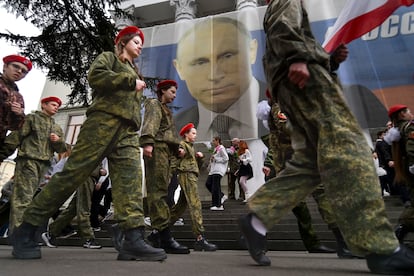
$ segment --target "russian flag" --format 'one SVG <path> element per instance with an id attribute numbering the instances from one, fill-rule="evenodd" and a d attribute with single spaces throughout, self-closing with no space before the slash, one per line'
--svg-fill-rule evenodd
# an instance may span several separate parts
<path id="1" fill-rule="evenodd" d="M 401 6 L 409 6 L 414 4 L 414 0 L 348 0 L 339 15 L 334 25 L 328 34 L 323 45 L 323 46 L 328 53 L 332 52 L 341 44 L 346 44 L 357 38 L 358 38 L 367 33 L 384 22 L 395 10 Z"/>

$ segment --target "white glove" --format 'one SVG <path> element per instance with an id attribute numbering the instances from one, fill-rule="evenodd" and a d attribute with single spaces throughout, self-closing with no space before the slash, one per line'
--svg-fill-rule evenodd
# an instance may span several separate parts
<path id="1" fill-rule="evenodd" d="M 414 165 L 410 165 L 412 166 L 409 166 L 409 172 L 412 174 L 414 174 Z"/>

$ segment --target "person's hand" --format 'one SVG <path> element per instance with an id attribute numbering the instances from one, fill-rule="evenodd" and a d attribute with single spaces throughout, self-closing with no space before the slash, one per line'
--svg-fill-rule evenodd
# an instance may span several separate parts
<path id="1" fill-rule="evenodd" d="M 305 86 L 310 77 L 310 74 L 307 67 L 307 64 L 302 62 L 297 62 L 299 63 L 292 63 L 289 68 L 289 70 L 288 77 L 291 82 L 296 85 L 302 90 Z"/>
<path id="2" fill-rule="evenodd" d="M 394 161 L 389 161 L 388 164 L 389 167 L 394 167 Z"/>
<path id="3" fill-rule="evenodd" d="M 204 156 L 202 152 L 199 151 L 195 153 L 195 156 L 198 158 L 203 158 Z"/>
<path id="4" fill-rule="evenodd" d="M 335 63 L 339 64 L 346 60 L 348 56 L 349 52 L 349 51 L 346 45 L 344 44 L 342 44 L 333 52 L 331 57 Z"/>
<path id="5" fill-rule="evenodd" d="M 270 174 L 271 170 L 269 167 L 265 166 L 262 168 L 262 170 L 266 177 L 267 176 Z"/>
<path id="6" fill-rule="evenodd" d="M 95 189 L 97 191 L 99 191 L 101 189 L 102 185 L 101 181 L 100 183 L 99 181 L 97 184 L 96 182 Z"/>
<path id="7" fill-rule="evenodd" d="M 153 146 L 151 145 L 147 145 L 143 147 L 143 155 L 148 157 L 152 157 Z"/>
<path id="8" fill-rule="evenodd" d="M 57 134 L 53 133 L 52 132 L 49 136 L 51 141 L 54 142 L 58 141 L 60 138 Z"/>
<path id="9" fill-rule="evenodd" d="M 102 168 L 99 170 L 99 175 L 103 176 L 107 175 L 107 173 L 106 169 Z"/>
<path id="10" fill-rule="evenodd" d="M 140 80 L 137 79 L 136 81 L 136 85 L 135 90 L 138 91 L 142 90 L 142 89 L 146 88 L 146 83 L 144 81 Z"/>
<path id="11" fill-rule="evenodd" d="M 178 156 L 182 158 L 183 157 L 185 156 L 185 150 L 183 148 L 179 148 L 178 151 Z"/>
<path id="12" fill-rule="evenodd" d="M 22 108 L 20 103 L 16 102 L 12 102 L 11 105 L 11 111 L 16 114 L 22 114 L 24 112 L 23 108 Z"/>

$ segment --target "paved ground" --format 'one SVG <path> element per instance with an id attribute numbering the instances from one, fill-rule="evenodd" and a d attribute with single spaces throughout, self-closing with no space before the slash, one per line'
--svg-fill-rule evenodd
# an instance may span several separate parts
<path id="1" fill-rule="evenodd" d="M 76 247 L 42 248 L 42 260 L 16 260 L 11 255 L 11 247 L 3 245 L 0 249 L 0 276 L 11 276 L 43 276 L 47 275 L 72 276 L 77 275 L 98 276 L 113 275 L 120 276 L 125 275 L 190 276 L 219 275 L 234 276 L 257 276 L 278 275 L 282 276 L 325 275 L 371 275 L 364 260 L 339 260 L 335 254 L 310 254 L 305 252 L 291 251 L 273 251 L 266 253 L 272 260 L 271 267 L 261 267 L 256 265 L 246 251 L 220 250 L 216 252 L 192 252 L 188 255 L 169 255 L 166 261 L 160 262 L 116 261 L 117 254 L 114 248 L 106 247 L 100 250 L 85 249 Z"/>

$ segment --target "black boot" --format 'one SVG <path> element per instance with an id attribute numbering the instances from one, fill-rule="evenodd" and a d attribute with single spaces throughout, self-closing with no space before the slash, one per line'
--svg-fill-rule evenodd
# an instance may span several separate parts
<path id="1" fill-rule="evenodd" d="M 270 259 L 265 255 L 267 249 L 266 242 L 266 237 L 258 233 L 251 225 L 251 221 L 253 214 L 250 213 L 246 216 L 239 218 L 238 222 L 240 229 L 242 233 L 245 238 L 248 249 L 251 256 L 259 265 L 264 266 L 269 266 L 271 263 Z"/>
<path id="2" fill-rule="evenodd" d="M 203 237 L 199 240 L 196 240 L 195 244 L 194 242 L 194 251 L 215 251 L 218 249 L 217 245 L 213 244 L 209 242 Z"/>
<path id="3" fill-rule="evenodd" d="M 120 252 L 123 238 L 124 238 L 124 236 L 120 228 L 119 227 L 118 223 L 111 225 L 112 233 L 112 241 L 115 248 L 118 252 Z"/>
<path id="4" fill-rule="evenodd" d="M 399 224 L 395 230 L 395 234 L 400 243 L 403 243 L 406 236 L 409 232 L 410 232 L 408 227 L 404 224 Z"/>
<path id="5" fill-rule="evenodd" d="M 153 247 L 160 248 L 161 248 L 160 234 L 159 233 L 157 230 L 153 230 L 150 234 L 151 235 L 148 235 L 147 239 Z"/>
<path id="6" fill-rule="evenodd" d="M 15 258 L 20 259 L 37 259 L 41 258 L 41 251 L 35 236 L 38 227 L 28 223 L 23 222 L 20 226 L 14 229 L 11 242 L 12 240 L 13 249 L 12 254 Z"/>
<path id="7" fill-rule="evenodd" d="M 397 275 L 413 275 L 414 267 L 414 250 L 406 246 L 401 244 L 399 250 L 389 255 L 371 254 L 366 256 L 367 265 L 371 272 L 378 274 Z"/>
<path id="8" fill-rule="evenodd" d="M 161 261 L 167 258 L 166 252 L 162 249 L 154 248 L 148 244 L 144 241 L 145 231 L 144 227 L 139 227 L 124 231 L 125 238 L 121 246 L 118 257 L 118 260 L 130 260 L 153 261 Z"/>
<path id="9" fill-rule="evenodd" d="M 339 228 L 333 228 L 332 231 L 335 237 L 337 245 L 337 256 L 342 259 L 348 259 L 363 258 L 352 254 L 352 252 L 348 249 L 347 245 Z"/>
<path id="10" fill-rule="evenodd" d="M 159 232 L 159 233 L 161 244 L 161 248 L 163 248 L 167 253 L 174 254 L 189 254 L 190 252 L 189 248 L 178 243 L 172 236 L 169 228 L 168 227 Z"/>

